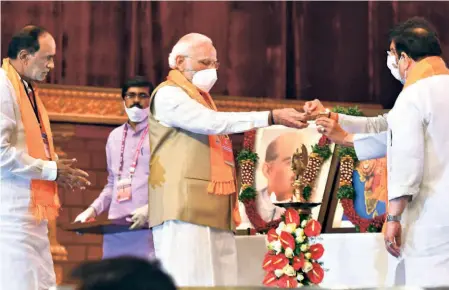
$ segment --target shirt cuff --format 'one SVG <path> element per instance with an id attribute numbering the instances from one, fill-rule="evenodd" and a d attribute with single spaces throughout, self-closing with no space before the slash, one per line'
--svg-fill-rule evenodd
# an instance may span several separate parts
<path id="1" fill-rule="evenodd" d="M 269 117 L 270 111 L 264 111 L 262 112 L 255 112 L 255 114 L 257 114 L 255 119 L 254 122 L 254 127 L 257 128 L 261 128 L 268 127 L 269 125 Z"/>
<path id="2" fill-rule="evenodd" d="M 419 188 L 412 188 L 408 186 L 405 186 L 399 185 L 397 186 L 388 186 L 388 200 L 391 200 L 405 196 L 410 196 L 413 198 L 418 194 L 419 190 Z"/>
<path id="3" fill-rule="evenodd" d="M 42 170 L 42 179 L 44 180 L 51 181 L 55 181 L 57 178 L 57 165 L 55 161 L 44 161 L 44 164 Z"/>
<path id="4" fill-rule="evenodd" d="M 387 152 L 386 140 L 382 140 L 387 138 L 385 134 L 353 134 L 353 145 L 357 156 L 360 161 L 367 160 L 381 158 L 386 156 Z"/>
<path id="5" fill-rule="evenodd" d="M 103 207 L 102 203 L 99 199 L 98 197 L 90 206 L 92 208 L 93 208 L 97 216 L 100 215 L 103 211 Z"/>

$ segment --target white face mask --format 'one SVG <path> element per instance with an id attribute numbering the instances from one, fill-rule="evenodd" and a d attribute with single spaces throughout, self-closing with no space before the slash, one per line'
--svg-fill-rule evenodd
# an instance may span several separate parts
<path id="1" fill-rule="evenodd" d="M 130 121 L 137 123 L 144 121 L 148 116 L 149 112 L 149 108 L 143 109 L 141 109 L 137 107 L 127 108 L 125 104 L 124 104 L 126 112 Z"/>
<path id="2" fill-rule="evenodd" d="M 196 72 L 193 77 L 192 82 L 196 87 L 205 92 L 209 92 L 210 90 L 214 85 L 218 78 L 216 69 L 207 69 Z"/>
<path id="3" fill-rule="evenodd" d="M 388 52 L 387 62 L 387 66 L 390 70 L 392 75 L 399 81 L 402 83 L 402 79 L 400 75 L 398 64 L 396 62 L 396 58 L 393 54 L 389 53 Z"/>

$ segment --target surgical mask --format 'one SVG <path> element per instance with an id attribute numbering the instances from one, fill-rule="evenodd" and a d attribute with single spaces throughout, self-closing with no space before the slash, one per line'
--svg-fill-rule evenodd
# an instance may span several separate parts
<path id="1" fill-rule="evenodd" d="M 403 79 L 400 75 L 400 82 L 404 85 L 406 81 L 407 75 L 407 70 L 404 71 L 404 75 Z M 399 70 L 399 62 L 403 59 L 402 55 L 400 59 L 399 58 L 398 67 L 398 72 Z"/>
<path id="2" fill-rule="evenodd" d="M 125 110 L 127 114 L 130 121 L 137 123 L 144 121 L 148 116 L 149 112 L 149 108 L 143 109 L 139 108 L 135 106 L 131 108 L 127 108 L 125 104 Z"/>
<path id="3" fill-rule="evenodd" d="M 389 53 L 387 59 L 387 66 L 390 70 L 392 75 L 399 81 L 402 83 L 403 83 L 403 81 L 400 75 L 398 64 L 396 62 L 396 57 L 392 54 Z"/>
<path id="4" fill-rule="evenodd" d="M 214 85 L 218 78 L 217 75 L 217 70 L 215 69 L 207 69 L 196 72 L 193 76 L 192 82 L 196 87 L 205 92 L 209 92 L 210 90 Z"/>

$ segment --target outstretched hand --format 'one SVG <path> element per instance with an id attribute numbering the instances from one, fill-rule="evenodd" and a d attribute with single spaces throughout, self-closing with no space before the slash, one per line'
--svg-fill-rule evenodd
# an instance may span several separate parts
<path id="1" fill-rule="evenodd" d="M 313 120 L 317 118 L 318 117 L 320 113 L 324 112 L 326 109 L 318 99 L 316 99 L 314 100 L 305 102 L 303 109 L 306 115 L 306 116 L 309 120 Z"/>
<path id="2" fill-rule="evenodd" d="M 333 142 L 338 145 L 351 146 L 352 140 L 352 135 L 347 132 L 342 128 L 338 122 L 332 119 L 325 117 L 321 117 L 316 120 L 316 123 L 318 132 L 324 135 Z"/>
<path id="3" fill-rule="evenodd" d="M 308 126 L 306 114 L 305 113 L 301 113 L 296 110 L 292 108 L 285 108 L 283 109 L 277 109 L 272 111 L 274 124 L 279 125 L 281 125 L 294 128 L 302 129 L 307 127 Z"/>
<path id="4" fill-rule="evenodd" d="M 58 184 L 66 189 L 74 190 L 79 188 L 80 189 L 84 189 L 91 184 L 87 178 L 89 175 L 84 171 L 80 169 L 75 168 L 74 165 L 77 161 L 76 159 L 61 159 L 56 161 L 57 167 L 57 177 L 56 181 Z"/>

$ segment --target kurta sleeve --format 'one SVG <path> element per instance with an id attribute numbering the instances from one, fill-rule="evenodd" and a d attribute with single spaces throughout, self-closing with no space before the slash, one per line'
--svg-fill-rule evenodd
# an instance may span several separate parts
<path id="1" fill-rule="evenodd" d="M 342 114 L 338 114 L 338 121 L 342 128 L 350 133 L 379 133 L 388 129 L 388 125 L 387 118 L 386 114 L 373 117 L 369 117 L 351 116 Z"/>
<path id="2" fill-rule="evenodd" d="M 54 181 L 57 177 L 57 165 L 55 161 L 48 161 L 31 157 L 25 150 L 21 150 L 13 145 L 14 136 L 18 129 L 18 122 L 21 122 L 20 116 L 17 116 L 14 109 L 17 104 L 10 87 L 8 85 L 8 81 L 5 76 L 1 76 L 0 81 L 0 93 L 1 101 L 0 108 L 1 112 L 0 121 L 0 174 L 2 177 L 10 174 L 27 179 L 36 179 Z"/>
<path id="3" fill-rule="evenodd" d="M 213 135 L 239 133 L 257 128 L 268 127 L 269 111 L 259 112 L 217 112 L 205 107 L 190 97 L 180 88 L 176 87 L 167 86 L 161 88 L 155 95 L 153 111 L 155 119 L 165 126 L 179 128 L 198 134 Z"/>
<path id="4" fill-rule="evenodd" d="M 359 160 L 367 160 L 381 158 L 386 156 L 387 152 L 387 131 L 384 131 L 380 133 L 360 134 L 355 134 L 353 141 L 356 154 Z"/>
<path id="5" fill-rule="evenodd" d="M 423 175 L 424 159 L 424 120 L 418 106 L 413 101 L 412 96 L 402 94 L 402 98 L 398 99 L 389 119 L 389 133 L 388 168 L 389 179 L 388 182 L 388 196 L 390 200 L 404 196 L 416 196 L 419 192 Z"/>

